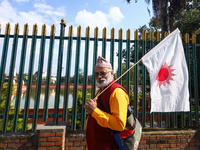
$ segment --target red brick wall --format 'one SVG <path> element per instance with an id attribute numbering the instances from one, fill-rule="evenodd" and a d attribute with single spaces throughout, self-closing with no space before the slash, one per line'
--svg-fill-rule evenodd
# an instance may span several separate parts
<path id="1" fill-rule="evenodd" d="M 10 133 L 0 134 L 0 150 L 57 150 L 84 150 L 86 142 L 85 138 L 86 138 L 84 131 L 66 132 L 66 126 L 45 126 L 40 128 L 37 132 L 33 132 L 21 133 L 20 132 L 14 133 Z M 200 129 L 180 129 L 182 130 L 174 129 L 143 129 L 142 137 L 139 146 L 139 150 L 200 150 Z"/>
<path id="2" fill-rule="evenodd" d="M 181 130 L 166 130 L 162 129 L 161 131 L 155 131 L 157 130 L 151 131 L 144 131 L 140 142 L 139 149 L 140 150 L 200 150 L 200 130 L 183 129 Z"/>
<path id="3" fill-rule="evenodd" d="M 65 149 L 64 145 L 65 147 L 65 132 L 58 132 L 56 133 L 39 133 L 39 137 L 38 148 L 40 150 L 47 150 L 45 149 L 52 150 L 63 150 Z"/>
<path id="4" fill-rule="evenodd" d="M 10 149 L 15 150 L 36 150 L 38 146 L 38 134 L 36 133 L 32 133 L 32 132 L 24 134 L 22 134 L 19 132 L 15 133 L 6 133 L 4 134 L 0 133 L 0 149 L 3 150 L 12 150 Z"/>
<path id="5" fill-rule="evenodd" d="M 75 132 L 68 132 L 66 136 L 65 146 L 65 150 L 83 150 L 85 149 L 86 141 L 85 131 L 77 131 Z"/>
<path id="6" fill-rule="evenodd" d="M 65 150 L 65 140 L 66 132 L 68 124 L 68 122 L 58 122 L 58 125 L 55 126 L 51 123 L 53 122 L 49 122 L 44 126 L 40 126 L 40 128 L 38 130 L 39 135 L 38 138 L 38 150 Z"/>
<path id="7" fill-rule="evenodd" d="M 140 143 L 138 150 L 200 150 L 200 129 L 193 130 L 191 129 L 143 129 L 143 131 Z M 85 135 L 84 133 L 70 132 L 66 137 L 66 150 L 81 150 L 85 149 Z"/>

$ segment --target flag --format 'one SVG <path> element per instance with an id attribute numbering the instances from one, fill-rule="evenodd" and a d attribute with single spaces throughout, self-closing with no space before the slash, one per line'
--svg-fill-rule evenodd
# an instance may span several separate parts
<path id="1" fill-rule="evenodd" d="M 146 67 L 150 75 L 151 89 L 151 108 L 150 112 L 173 112 L 188 111 L 190 110 L 189 103 L 188 77 L 188 71 L 183 47 L 179 29 L 177 29 L 170 34 L 148 53 L 142 57 L 142 62 Z"/>

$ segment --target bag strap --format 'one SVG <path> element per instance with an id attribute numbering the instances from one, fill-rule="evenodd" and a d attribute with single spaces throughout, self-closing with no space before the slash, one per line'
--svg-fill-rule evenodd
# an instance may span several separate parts
<path id="1" fill-rule="evenodd" d="M 106 111 L 101 98 L 101 94 L 99 97 L 99 103 L 101 110 L 103 110 L 104 112 L 108 112 Z"/>

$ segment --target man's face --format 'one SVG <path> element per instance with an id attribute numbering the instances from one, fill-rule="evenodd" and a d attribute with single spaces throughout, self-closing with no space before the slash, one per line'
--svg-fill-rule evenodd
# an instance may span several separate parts
<path id="1" fill-rule="evenodd" d="M 95 75 L 97 87 L 101 88 L 107 86 L 113 79 L 113 71 L 111 71 L 107 68 L 95 68 Z"/>

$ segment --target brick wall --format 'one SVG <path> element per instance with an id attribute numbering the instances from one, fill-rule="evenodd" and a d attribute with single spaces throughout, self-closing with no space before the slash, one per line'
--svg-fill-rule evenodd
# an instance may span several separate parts
<path id="1" fill-rule="evenodd" d="M 67 122 L 59 122 L 59 124 L 54 127 L 50 122 L 44 126 L 38 127 L 37 132 L 31 132 L 23 133 L 19 132 L 15 133 L 0 133 L 0 150 L 58 150 L 85 150 L 86 138 L 84 131 L 67 131 Z M 200 128 L 196 129 L 143 129 L 142 137 L 139 146 L 139 150 L 200 150 Z"/>
<path id="2" fill-rule="evenodd" d="M 48 122 L 45 126 L 41 126 L 38 130 L 39 134 L 38 139 L 38 150 L 65 150 L 65 142 L 66 130 L 68 123 L 66 122 L 59 122 L 58 125 L 54 126 L 53 127 L 52 122 Z"/>
<path id="3" fill-rule="evenodd" d="M 143 129 L 143 131 L 140 143 L 138 150 L 200 150 L 200 129 Z M 85 133 L 77 132 L 69 132 L 66 137 L 66 150 L 83 150 L 85 145 Z"/>
<path id="4" fill-rule="evenodd" d="M 0 149 L 3 150 L 32 150 L 37 149 L 38 141 L 38 133 L 36 132 L 31 132 L 23 134 L 21 132 L 17 132 L 15 133 L 10 133 L 0 134 Z"/>
<path id="5" fill-rule="evenodd" d="M 78 131 L 74 132 L 68 132 L 66 136 L 65 150 L 83 150 L 85 149 L 86 141 L 85 131 Z"/>
<path id="6" fill-rule="evenodd" d="M 140 143 L 139 148 L 139 150 L 200 150 L 200 129 L 172 129 L 144 129 L 143 132 Z"/>

